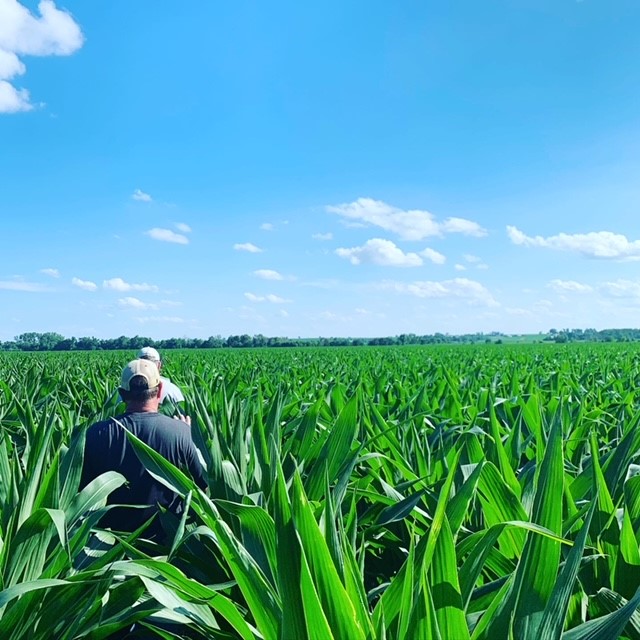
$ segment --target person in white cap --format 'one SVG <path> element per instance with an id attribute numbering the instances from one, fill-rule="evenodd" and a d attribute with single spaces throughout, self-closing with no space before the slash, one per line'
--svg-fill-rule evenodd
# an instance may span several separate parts
<path id="1" fill-rule="evenodd" d="M 162 391 L 161 402 L 167 399 L 176 404 L 185 400 L 184 396 L 179 387 L 172 382 L 169 378 L 161 376 L 160 379 L 162 382 Z M 160 373 L 163 366 L 159 352 L 153 347 L 148 346 L 141 349 L 138 353 L 137 358 L 152 361 L 157 367 Z"/>
<path id="2" fill-rule="evenodd" d="M 178 516 L 183 512 L 184 504 L 179 496 L 149 473 L 137 455 L 126 433 L 132 433 L 174 465 L 190 476 L 200 488 L 207 489 L 206 472 L 201 455 L 192 439 L 189 417 L 180 415 L 177 419 L 158 413 L 163 385 L 156 365 L 149 360 L 137 359 L 128 363 L 122 372 L 119 392 L 126 405 L 126 413 L 94 424 L 87 429 L 80 487 L 84 487 L 94 479 L 108 471 L 118 471 L 128 481 L 109 495 L 108 504 L 114 505 L 101 520 L 101 526 L 119 531 L 133 532 L 153 516 L 157 517 L 145 532 L 144 537 L 161 541 L 165 540 L 165 532 L 157 515 L 165 509 Z"/>

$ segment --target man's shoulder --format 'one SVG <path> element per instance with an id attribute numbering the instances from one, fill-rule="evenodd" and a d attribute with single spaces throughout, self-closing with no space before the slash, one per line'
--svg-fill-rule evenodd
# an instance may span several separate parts
<path id="1" fill-rule="evenodd" d="M 91 424 L 86 431 L 85 438 L 86 446 L 90 447 L 91 445 L 99 446 L 106 441 L 111 441 L 114 437 L 118 438 L 117 434 L 121 429 L 121 420 L 125 417 L 122 415 L 117 416 Z"/>
<path id="2" fill-rule="evenodd" d="M 90 425 L 87 429 L 87 433 L 96 433 L 112 428 L 117 427 L 117 422 L 121 420 L 124 416 L 120 415 L 119 416 L 113 417 L 100 421 L 94 423 Z"/>
<path id="3" fill-rule="evenodd" d="M 181 422 L 157 412 L 134 412 L 121 414 L 93 424 L 88 428 L 88 432 L 102 432 L 106 430 L 138 428 L 173 428 Z"/>
<path id="4" fill-rule="evenodd" d="M 134 414 L 133 421 L 140 426 L 152 429 L 168 438 L 180 438 L 186 436 L 190 436 L 190 429 L 188 425 L 180 420 L 171 417 L 157 412 Z"/>

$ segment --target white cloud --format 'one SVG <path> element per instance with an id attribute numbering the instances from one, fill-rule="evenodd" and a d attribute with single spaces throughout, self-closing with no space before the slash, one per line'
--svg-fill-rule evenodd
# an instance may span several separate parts
<path id="1" fill-rule="evenodd" d="M 49 56 L 53 55 L 64 56 L 71 55 L 82 46 L 84 39 L 79 26 L 67 11 L 58 9 L 52 0 L 41 0 L 38 5 L 39 15 L 35 15 L 26 7 L 16 0 L 0 0 L 0 113 L 13 113 L 33 109 L 28 90 L 16 87 L 11 82 L 15 77 L 25 73 L 26 67 L 18 56 Z"/>
<path id="2" fill-rule="evenodd" d="M 264 269 L 260 269 L 253 272 L 255 276 L 256 276 L 262 279 L 275 281 L 279 281 L 284 280 L 284 276 L 278 272 L 274 270 Z"/>
<path id="3" fill-rule="evenodd" d="M 144 302 L 135 297 L 129 297 L 131 296 L 118 299 L 118 304 L 122 307 L 138 309 L 157 309 L 157 305 Z"/>
<path id="4" fill-rule="evenodd" d="M 151 202 L 152 198 L 150 194 L 146 193 L 139 189 L 135 189 L 131 197 L 135 200 L 137 201 L 146 202 Z"/>
<path id="5" fill-rule="evenodd" d="M 442 254 L 430 248 L 426 248 L 419 254 L 426 258 L 435 264 L 444 264 L 446 261 L 446 257 Z"/>
<path id="6" fill-rule="evenodd" d="M 362 247 L 344 248 L 338 248 L 335 252 L 338 256 L 349 260 L 353 265 L 357 265 L 367 263 L 383 266 L 404 267 L 415 267 L 423 265 L 423 259 L 416 253 L 405 253 L 391 241 L 383 239 L 376 238 L 368 240 Z"/>
<path id="7" fill-rule="evenodd" d="M 0 80 L 0 113 L 14 113 L 31 110 L 33 107 L 30 101 L 30 93 L 25 89 L 17 89 L 7 81 Z"/>
<path id="8" fill-rule="evenodd" d="M 373 225 L 397 234 L 401 238 L 407 240 L 421 240 L 427 237 L 440 236 L 446 233 L 461 233 L 478 237 L 485 236 L 486 232 L 481 226 L 474 222 L 460 218 L 450 218 L 441 223 L 437 222 L 434 215 L 428 211 L 418 210 L 403 210 L 383 202 L 368 198 L 360 198 L 353 202 L 327 206 L 326 210 L 331 213 L 335 213 L 345 218 L 351 223 Z"/>
<path id="9" fill-rule="evenodd" d="M 19 59 L 15 53 L 0 49 L 0 78 L 10 79 L 18 75 L 22 75 L 27 69 Z M 0 3 L 0 11 L 2 5 Z"/>
<path id="10" fill-rule="evenodd" d="M 458 271 L 466 271 L 466 266 L 462 264 L 458 263 L 454 265 L 455 270 Z"/>
<path id="11" fill-rule="evenodd" d="M 252 302 L 268 302 L 276 304 L 281 304 L 291 302 L 291 300 L 288 300 L 281 297 L 273 294 L 269 294 L 262 296 L 248 292 L 244 294 L 245 298 Z"/>
<path id="12" fill-rule="evenodd" d="M 316 233 L 312 235 L 312 238 L 316 240 L 325 241 L 331 240 L 333 239 L 333 235 L 330 231 L 326 233 Z"/>
<path id="13" fill-rule="evenodd" d="M 453 217 L 449 217 L 440 225 L 443 233 L 460 233 L 464 235 L 479 237 L 483 237 L 487 235 L 487 232 L 477 223 L 463 218 Z"/>
<path id="14" fill-rule="evenodd" d="M 577 282 L 578 281 L 555 279 L 549 282 L 548 286 L 558 293 L 565 293 L 569 292 L 582 293 L 590 293 L 593 289 L 591 286 Z"/>
<path id="15" fill-rule="evenodd" d="M 29 282 L 18 278 L 11 280 L 0 280 L 0 290 L 5 290 L 26 292 L 35 293 L 50 291 L 47 287 L 38 283 Z"/>
<path id="16" fill-rule="evenodd" d="M 51 277 L 55 278 L 59 278 L 60 276 L 59 270 L 54 268 L 45 268 L 40 270 L 40 272 Z"/>
<path id="17" fill-rule="evenodd" d="M 263 251 L 262 249 L 257 246 L 253 244 L 248 242 L 249 243 L 237 243 L 233 245 L 234 250 L 241 251 L 245 251 L 251 253 L 259 253 Z"/>
<path id="18" fill-rule="evenodd" d="M 284 309 L 282 309 L 278 311 L 278 315 L 281 317 L 285 318 L 289 317 L 289 313 Z"/>
<path id="19" fill-rule="evenodd" d="M 554 236 L 545 237 L 541 236 L 528 236 L 514 226 L 507 226 L 507 234 L 512 243 L 528 247 L 539 247 L 578 253 L 589 258 L 624 260 L 640 260 L 640 241 L 630 241 L 623 235 L 607 231 L 593 232 L 582 234 L 571 234 L 561 233 Z"/>
<path id="20" fill-rule="evenodd" d="M 185 236 L 168 229 L 154 228 L 144 233 L 155 240 L 186 245 L 189 243 L 189 239 Z"/>
<path id="21" fill-rule="evenodd" d="M 136 291 L 142 291 L 155 292 L 159 291 L 159 287 L 156 285 L 150 285 L 146 283 L 129 283 L 120 278 L 114 278 L 103 281 L 103 286 L 105 289 L 109 289 L 121 292 Z"/>
<path id="22" fill-rule="evenodd" d="M 174 307 L 182 306 L 182 302 L 164 299 L 160 301 L 163 306 Z"/>
<path id="23" fill-rule="evenodd" d="M 190 233 L 192 230 L 190 226 L 185 223 L 180 222 L 182 223 L 176 223 L 175 226 L 178 230 L 179 231 L 183 233 Z"/>
<path id="24" fill-rule="evenodd" d="M 395 282 L 388 281 L 381 284 L 381 288 L 415 296 L 421 298 L 458 298 L 465 299 L 471 303 L 494 307 L 499 306 L 487 288 L 480 283 L 466 278 L 455 278 L 447 281 L 416 281 L 411 283 Z"/>
<path id="25" fill-rule="evenodd" d="M 618 280 L 603 283 L 600 287 L 601 292 L 608 297 L 619 298 L 640 298 L 640 282 L 638 281 L 620 279 Z"/>
<path id="26" fill-rule="evenodd" d="M 474 255 L 470 254 L 464 254 L 463 259 L 464 257 L 465 261 L 473 265 L 478 269 L 485 270 L 489 268 L 487 264 L 480 258 Z"/>
<path id="27" fill-rule="evenodd" d="M 76 277 L 72 277 L 71 283 L 75 286 L 88 291 L 94 291 L 98 288 L 97 284 L 93 282 L 80 279 Z"/>
<path id="28" fill-rule="evenodd" d="M 260 225 L 260 229 L 266 231 L 271 231 L 274 229 L 274 225 L 271 223 L 263 223 Z"/>

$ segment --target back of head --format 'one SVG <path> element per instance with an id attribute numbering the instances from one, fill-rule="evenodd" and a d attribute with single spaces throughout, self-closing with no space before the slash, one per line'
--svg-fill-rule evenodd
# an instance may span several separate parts
<path id="1" fill-rule="evenodd" d="M 124 368 L 122 372 L 120 388 L 120 394 L 125 402 L 143 402 L 157 397 L 160 378 L 158 368 L 155 363 L 148 359 L 141 359 L 139 358 L 128 363 Z"/>
<path id="2" fill-rule="evenodd" d="M 148 346 L 142 348 L 138 353 L 137 358 L 140 359 L 150 360 L 151 361 L 157 363 L 161 362 L 161 358 L 159 352 L 153 347 Z"/>

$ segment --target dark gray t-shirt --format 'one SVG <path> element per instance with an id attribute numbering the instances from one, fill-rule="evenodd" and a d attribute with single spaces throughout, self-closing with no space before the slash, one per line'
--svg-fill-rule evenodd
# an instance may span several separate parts
<path id="1" fill-rule="evenodd" d="M 127 483 L 110 494 L 107 504 L 147 505 L 146 509 L 112 508 L 102 520 L 100 525 L 121 531 L 134 531 L 161 507 L 165 508 L 177 514 L 181 513 L 182 501 L 177 495 L 150 475 L 138 458 L 123 429 L 115 420 L 170 462 L 190 476 L 202 488 L 206 488 L 205 471 L 191 436 L 189 424 L 154 412 L 137 412 L 124 414 L 93 425 L 87 430 L 81 487 L 85 486 L 96 477 L 108 471 L 117 471 L 127 479 Z M 150 532 L 154 537 L 160 533 L 159 525 L 153 524 Z"/>

